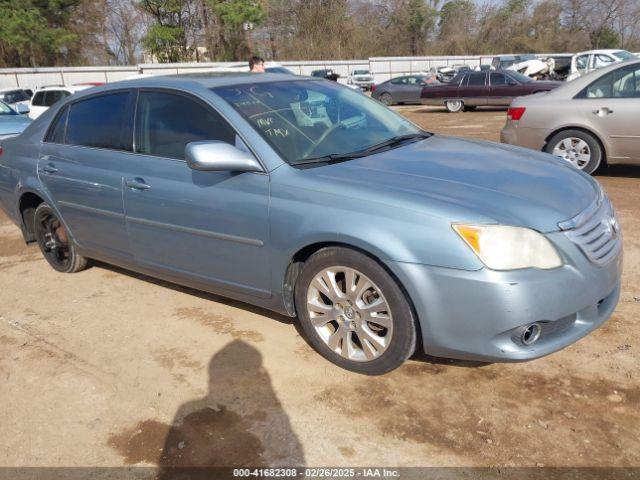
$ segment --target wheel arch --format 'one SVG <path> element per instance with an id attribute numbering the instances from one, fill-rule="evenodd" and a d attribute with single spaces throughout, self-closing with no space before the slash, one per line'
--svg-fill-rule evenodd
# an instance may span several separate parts
<path id="1" fill-rule="evenodd" d="M 38 206 L 46 201 L 44 196 L 41 193 L 28 190 L 21 192 L 19 197 L 17 206 L 23 235 L 26 242 L 31 243 L 36 241 L 33 222 L 35 211 Z"/>
<path id="2" fill-rule="evenodd" d="M 608 160 L 609 152 L 607 144 L 603 140 L 600 135 L 593 130 L 589 128 L 585 127 L 581 125 L 565 125 L 554 130 L 545 138 L 543 146 L 544 151 L 552 137 L 564 131 L 572 130 L 576 130 L 581 131 L 594 137 L 599 144 L 602 150 L 603 156 L 601 160 L 601 164 L 608 165 Z"/>
<path id="3" fill-rule="evenodd" d="M 389 267 L 383 260 L 384 256 L 376 247 L 370 248 L 364 247 L 353 242 L 338 240 L 332 240 L 328 241 L 319 241 L 305 245 L 297 249 L 291 256 L 287 267 L 285 271 L 285 277 L 283 281 L 283 301 L 288 314 L 293 317 L 296 317 L 294 294 L 297 280 L 304 264 L 311 256 L 323 248 L 332 247 L 339 247 L 356 251 L 370 258 L 383 268 L 397 284 L 400 289 L 403 293 L 413 313 L 417 335 L 417 340 L 416 345 L 422 345 L 422 338 L 421 323 L 419 318 L 412 298 L 400 279 Z M 376 250 L 377 254 L 371 253 Z"/>

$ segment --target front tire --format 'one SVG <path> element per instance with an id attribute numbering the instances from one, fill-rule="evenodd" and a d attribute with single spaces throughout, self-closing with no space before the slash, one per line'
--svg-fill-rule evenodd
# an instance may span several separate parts
<path id="1" fill-rule="evenodd" d="M 599 142 L 594 136 L 581 130 L 566 130 L 556 134 L 550 139 L 545 148 L 545 151 L 568 161 L 576 168 L 590 174 L 594 174 L 602 162 L 603 152 Z"/>
<path id="2" fill-rule="evenodd" d="M 321 355 L 342 368 L 367 375 L 381 375 L 398 367 L 414 353 L 417 337 L 415 321 L 412 309 L 404 293 L 394 278 L 376 261 L 364 254 L 347 248 L 329 247 L 316 252 L 305 264 L 296 283 L 295 300 L 298 317 L 309 341 Z"/>
<path id="3" fill-rule="evenodd" d="M 445 106 L 448 112 L 452 113 L 456 113 L 462 111 L 464 107 L 464 102 L 461 100 L 449 100 L 445 101 Z"/>
<path id="4" fill-rule="evenodd" d="M 43 255 L 49 264 L 56 270 L 63 273 L 73 273 L 78 272 L 86 268 L 87 264 L 87 259 L 77 253 L 76 248 L 69 236 L 64 225 L 55 212 L 48 204 L 42 203 L 36 209 L 34 216 L 34 230 L 36 239 Z"/>

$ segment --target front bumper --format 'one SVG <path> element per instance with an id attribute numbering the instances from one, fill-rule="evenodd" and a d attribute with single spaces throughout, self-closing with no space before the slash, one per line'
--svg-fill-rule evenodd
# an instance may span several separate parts
<path id="1" fill-rule="evenodd" d="M 591 263 L 577 247 L 561 232 L 546 235 L 564 256 L 565 266 L 552 270 L 527 269 L 507 272 L 493 271 L 485 268 L 477 271 L 468 271 L 398 262 L 388 262 L 388 266 L 398 277 L 407 290 L 413 302 L 420 323 L 425 354 L 468 360 L 498 362 L 530 360 L 555 352 L 575 342 L 603 324 L 613 313 L 619 298 L 622 267 L 622 253 L 602 268 Z M 543 327 L 540 339 L 532 345 L 526 346 L 518 341 L 522 327 L 538 321 Z"/>
<path id="2" fill-rule="evenodd" d="M 374 84 L 374 80 L 352 80 L 351 84 L 364 88 L 372 88 L 370 87 Z"/>

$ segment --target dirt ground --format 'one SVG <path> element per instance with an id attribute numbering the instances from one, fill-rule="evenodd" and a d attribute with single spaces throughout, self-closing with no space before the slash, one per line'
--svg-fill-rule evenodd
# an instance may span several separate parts
<path id="1" fill-rule="evenodd" d="M 58 274 L 48 267 L 35 246 L 24 246 L 18 229 L 3 216 L 0 222 L 0 466 L 226 465 L 433 466 L 640 466 L 640 319 L 640 209 L 639 168 L 614 169 L 599 177 L 614 202 L 624 231 L 625 267 L 621 302 L 610 321 L 593 334 L 559 353 L 529 363 L 477 365 L 418 356 L 390 375 L 373 378 L 356 375 L 333 366 L 311 350 L 290 319 L 232 301 L 172 285 L 101 264 L 75 275 Z M 448 114 L 435 109 L 402 107 L 398 110 L 431 131 L 497 141 L 506 114 L 501 110 Z"/>

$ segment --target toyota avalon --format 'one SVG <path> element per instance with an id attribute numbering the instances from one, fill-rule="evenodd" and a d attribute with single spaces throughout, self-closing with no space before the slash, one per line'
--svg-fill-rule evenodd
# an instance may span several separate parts
<path id="1" fill-rule="evenodd" d="M 26 241 L 37 243 L 48 263 L 59 272 L 79 272 L 95 259 L 297 317 L 311 344 L 326 358 L 344 368 L 367 374 L 380 374 L 398 367 L 418 349 L 435 356 L 486 361 L 521 361 L 541 357 L 570 345 L 608 320 L 619 298 L 622 250 L 621 233 L 611 204 L 597 181 L 550 154 L 509 146 L 429 134 L 378 102 L 331 81 L 274 74 L 202 75 L 150 77 L 92 88 L 55 104 L 17 137 L 4 141 L 0 153 L 0 205 L 21 229 Z"/>

